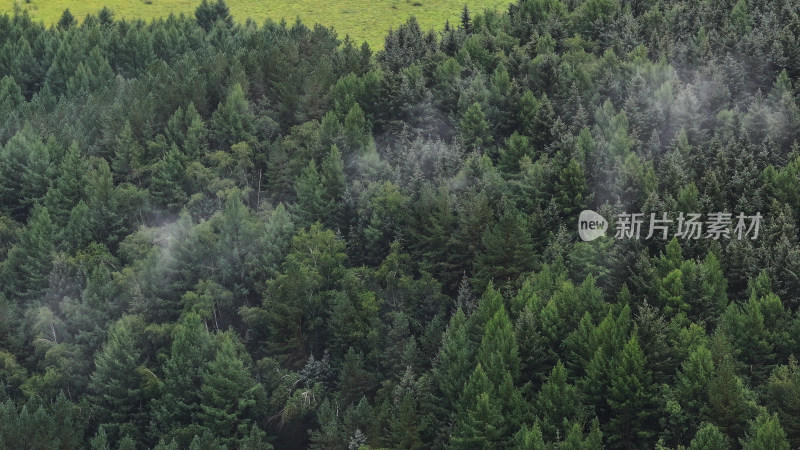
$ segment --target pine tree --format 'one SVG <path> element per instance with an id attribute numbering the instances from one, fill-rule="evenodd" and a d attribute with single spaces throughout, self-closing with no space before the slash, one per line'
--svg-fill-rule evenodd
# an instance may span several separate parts
<path id="1" fill-rule="evenodd" d="M 208 33 L 219 20 L 229 27 L 233 26 L 233 20 L 229 13 L 229 9 L 224 0 L 218 0 L 214 3 L 210 3 L 206 0 L 203 0 L 199 6 L 195 9 L 195 17 L 199 26 Z"/>
<path id="2" fill-rule="evenodd" d="M 580 395 L 576 387 L 568 383 L 566 369 L 559 360 L 551 372 L 547 381 L 541 388 L 536 399 L 535 412 L 541 420 L 542 434 L 549 440 L 555 439 L 558 432 L 564 429 L 564 424 L 570 422 L 580 410 Z"/>
<path id="3" fill-rule="evenodd" d="M 409 366 L 394 391 L 392 412 L 393 411 L 390 427 L 391 440 L 396 448 L 413 449 L 427 448 L 422 439 L 427 427 L 427 422 L 422 415 L 421 407 L 422 397 L 419 386 L 419 382 L 415 379 L 413 372 Z"/>
<path id="4" fill-rule="evenodd" d="M 538 314 L 542 304 L 537 300 L 535 300 L 525 306 L 515 324 L 516 340 L 518 344 L 521 363 L 521 380 L 530 380 L 535 384 L 543 384 L 547 375 L 547 369 L 555 364 L 556 360 L 545 349 L 545 340 L 541 332 Z"/>
<path id="5" fill-rule="evenodd" d="M 155 166 L 152 177 L 150 191 L 157 202 L 162 205 L 172 209 L 176 209 L 184 205 L 187 197 L 184 187 L 186 178 L 184 164 L 185 155 L 175 146 L 173 145 Z"/>
<path id="6" fill-rule="evenodd" d="M 530 139 L 526 136 L 522 135 L 515 131 L 510 137 L 506 139 L 505 144 L 499 151 L 500 155 L 498 163 L 498 168 L 508 174 L 514 174 L 519 172 L 520 168 L 520 162 L 523 157 L 527 156 L 532 159 L 533 155 L 533 150 L 531 146 Z"/>
<path id="7" fill-rule="evenodd" d="M 714 425 L 710 423 L 707 423 L 700 428 L 692 440 L 689 447 L 690 450 L 726 450 L 730 448 L 729 441 L 727 437 L 719 431 L 719 429 Z"/>
<path id="8" fill-rule="evenodd" d="M 353 348 L 349 348 L 347 352 L 344 356 L 338 383 L 338 398 L 342 405 L 347 405 L 356 404 L 358 400 L 368 393 L 372 384 L 370 373 L 365 370 L 363 355 L 354 351 Z"/>
<path id="9" fill-rule="evenodd" d="M 0 151 L 0 206 L 16 220 L 24 220 L 32 207 L 47 191 L 50 183 L 51 173 L 51 164 L 50 145 L 43 143 L 30 127 L 26 126 L 12 137 Z"/>
<path id="10" fill-rule="evenodd" d="M 652 395 L 650 380 L 650 374 L 645 365 L 645 358 L 639 346 L 637 337 L 634 335 L 628 342 L 619 357 L 619 361 L 614 364 L 610 371 L 611 383 L 608 393 L 608 402 L 612 416 L 609 426 L 609 441 L 625 448 L 637 448 L 649 442 L 653 434 L 650 422 Z"/>
<path id="11" fill-rule="evenodd" d="M 538 423 L 534 423 L 532 427 L 523 426 L 523 427 L 515 436 L 515 449 L 522 450 L 545 450 L 548 448 L 544 441 L 544 439 Z"/>
<path id="12" fill-rule="evenodd" d="M 98 431 L 96 435 L 92 438 L 90 442 L 90 446 L 91 450 L 111 450 L 107 435 L 105 431 L 105 427 L 101 426 Z"/>
<path id="13" fill-rule="evenodd" d="M 470 370 L 473 366 L 473 345 L 469 339 L 467 320 L 463 311 L 459 308 L 452 316 L 447 329 L 443 335 L 441 347 L 433 365 L 432 373 L 436 384 L 442 394 L 444 404 L 442 410 L 454 412 L 459 397 L 470 376 Z"/>
<path id="14" fill-rule="evenodd" d="M 594 419 L 588 434 L 584 438 L 583 428 L 582 424 L 578 422 L 574 423 L 567 431 L 565 439 L 561 445 L 567 448 L 587 450 L 598 448 L 602 448 L 602 436 L 597 419 Z"/>
<path id="15" fill-rule="evenodd" d="M 57 27 L 62 30 L 66 30 L 75 25 L 77 22 L 74 17 L 71 13 L 67 7 L 62 14 L 57 24 Z"/>
<path id="16" fill-rule="evenodd" d="M 323 190 L 321 197 L 326 210 L 327 217 L 322 218 L 323 223 L 331 229 L 335 229 L 342 220 L 340 214 L 341 208 L 340 204 L 345 194 L 347 187 L 347 182 L 341 153 L 336 145 L 332 145 L 330 151 L 325 157 L 320 165 L 320 176 Z"/>
<path id="17" fill-rule="evenodd" d="M 702 421 L 708 417 L 709 407 L 707 392 L 710 381 L 715 374 L 715 370 L 711 352 L 704 346 L 699 346 L 690 353 L 688 357 L 682 364 L 676 376 L 676 382 L 667 400 L 667 416 L 664 420 L 664 426 L 670 439 L 674 439 L 679 442 L 684 442 L 690 438 Z M 673 403 L 678 407 L 670 407 Z"/>
<path id="18" fill-rule="evenodd" d="M 36 206 L 32 211 L 26 227 L 19 237 L 19 241 L 9 250 L 8 257 L 2 264 L 0 272 L 7 281 L 3 288 L 4 293 L 11 299 L 22 301 L 41 300 L 48 285 L 48 278 L 52 265 L 52 255 L 54 251 L 54 242 L 55 230 L 47 209 L 42 206 Z"/>
<path id="19" fill-rule="evenodd" d="M 311 226 L 309 231 L 299 233 L 292 241 L 292 248 L 287 256 L 280 274 L 274 279 L 267 282 L 267 290 L 264 301 L 264 307 L 271 336 L 270 341 L 270 352 L 284 358 L 289 365 L 296 367 L 302 366 L 309 352 L 321 352 L 321 348 L 315 348 L 323 341 L 315 339 L 325 335 L 325 323 L 321 319 L 327 312 L 325 301 L 328 291 L 334 287 L 334 282 L 341 277 L 344 268 L 342 264 L 346 257 L 343 243 L 337 239 L 333 231 L 325 230 L 318 223 Z"/>
<path id="20" fill-rule="evenodd" d="M 367 353 L 371 351 L 376 347 L 380 337 L 377 330 L 380 326 L 379 311 L 380 300 L 378 300 L 373 292 L 365 290 L 361 285 L 355 272 L 348 271 L 342 278 L 343 290 L 335 292 L 330 302 L 332 306 L 329 318 L 329 325 L 332 335 L 330 350 L 337 354 L 343 354 L 351 347 Z"/>
<path id="21" fill-rule="evenodd" d="M 527 93 L 523 95 L 520 106 L 520 117 L 523 133 L 531 138 L 531 144 L 535 152 L 545 152 L 554 140 L 553 129 L 556 120 L 556 116 L 551 102 L 547 94 L 543 94 L 540 99 L 536 99 L 531 92 L 530 96 Z"/>
<path id="22" fill-rule="evenodd" d="M 748 7 L 747 2 L 743 0 L 739 0 L 734 6 L 730 14 L 730 21 L 736 36 L 744 36 L 751 31 L 751 20 L 752 20 L 748 11 Z"/>
<path id="23" fill-rule="evenodd" d="M 125 315 L 110 327 L 107 341 L 95 359 L 95 369 L 92 375 L 89 388 L 93 395 L 93 404 L 98 419 L 102 426 L 101 431 L 111 442 L 115 442 L 125 436 L 142 436 L 146 426 L 146 394 L 140 373 L 149 370 L 143 367 L 142 338 L 144 323 L 141 317 L 132 315 Z"/>
<path id="24" fill-rule="evenodd" d="M 483 252 L 479 254 L 475 262 L 476 284 L 478 289 L 484 288 L 490 280 L 494 280 L 497 285 L 515 284 L 519 276 L 533 269 L 535 261 L 532 239 L 529 232 L 525 217 L 509 200 L 505 200 L 501 207 L 502 211 L 498 221 L 487 228 L 482 237 Z"/>
<path id="25" fill-rule="evenodd" d="M 0 121 L 0 130 L 6 123 L 6 121 L 10 121 L 17 107 L 25 101 L 25 98 L 22 93 L 22 90 L 15 80 L 15 78 L 9 75 L 5 75 L 0 80 L 0 117 L 4 117 L 4 121 Z"/>
<path id="26" fill-rule="evenodd" d="M 791 356 L 787 365 L 778 366 L 774 370 L 766 384 L 766 391 L 764 403 L 768 410 L 776 412 L 783 428 L 786 431 L 790 446 L 795 447 L 800 440 L 800 371 L 795 357 Z"/>
<path id="27" fill-rule="evenodd" d="M 201 376 L 202 383 L 199 393 L 200 409 L 197 414 L 197 419 L 206 427 L 222 439 L 220 443 L 234 445 L 238 439 L 244 438 L 251 430 L 253 414 L 256 412 L 257 398 L 264 393 L 258 392 L 263 388 L 253 380 L 241 356 L 237 354 L 233 336 L 229 333 L 218 334 L 218 346 L 215 358 L 206 364 Z"/>
<path id="28" fill-rule="evenodd" d="M 777 414 L 770 414 L 762 413 L 755 419 L 751 425 L 751 430 L 747 437 L 742 440 L 742 450 L 770 449 L 779 450 L 788 450 L 790 447 L 785 433 L 780 424 Z"/>
<path id="29" fill-rule="evenodd" d="M 489 124 L 486 119 L 480 103 L 475 102 L 466 110 L 460 122 L 460 127 L 461 139 L 464 145 L 468 149 L 478 151 L 483 151 L 493 142 L 493 138 L 490 133 L 490 129 Z"/>
<path id="30" fill-rule="evenodd" d="M 115 189 L 111 172 L 107 162 L 103 159 L 91 158 L 89 162 L 90 169 L 86 175 L 85 197 L 87 206 L 89 207 L 91 222 L 93 226 L 94 241 L 112 246 L 122 239 L 125 229 L 122 215 L 120 210 L 122 205 L 133 206 L 121 201 L 119 190 Z"/>
<path id="31" fill-rule="evenodd" d="M 365 115 L 363 111 L 358 103 L 354 103 L 346 115 L 343 122 L 342 133 L 346 148 L 345 155 L 348 156 L 355 154 L 359 154 L 367 147 L 369 140 L 369 130 Z"/>
<path id="32" fill-rule="evenodd" d="M 210 133 L 216 144 L 216 148 L 225 151 L 229 150 L 233 144 L 241 142 L 249 142 L 253 140 L 252 131 L 254 118 L 244 91 L 241 85 L 237 83 L 233 86 L 225 99 L 212 114 L 210 125 Z M 218 4 L 224 0 L 218 0 Z"/>
<path id="33" fill-rule="evenodd" d="M 70 212 L 76 205 L 83 195 L 84 185 L 83 177 L 85 170 L 81 157 L 81 152 L 76 142 L 73 142 L 69 147 L 60 165 L 58 176 L 54 181 L 52 187 L 48 190 L 44 200 L 44 203 L 48 210 L 55 225 L 60 227 L 64 226 L 69 218 Z"/>
<path id="34" fill-rule="evenodd" d="M 503 445 L 505 435 L 508 430 L 508 426 L 494 389 L 480 363 L 473 372 L 464 388 L 460 401 L 456 420 L 450 442 L 449 448 L 495 448 L 499 445 Z"/>
<path id="35" fill-rule="evenodd" d="M 117 179 L 135 180 L 142 176 L 144 172 L 145 163 L 144 158 L 144 150 L 134 136 L 130 122 L 126 122 L 116 139 L 116 144 L 114 147 L 114 156 L 111 163 L 113 168 L 114 174 Z"/>
<path id="36" fill-rule="evenodd" d="M 321 176 L 314 161 L 309 161 L 309 163 L 295 182 L 295 189 L 297 197 L 296 210 L 295 212 L 300 219 L 302 224 L 310 225 L 316 221 L 320 221 L 327 217 L 329 212 L 323 199 L 323 185 Z"/>
<path id="37" fill-rule="evenodd" d="M 693 316 L 709 325 L 715 325 L 719 317 L 728 306 L 727 287 L 728 283 L 717 255 L 709 251 L 700 267 L 700 297 L 698 300 L 699 305 L 692 305 L 692 313 L 689 317 Z"/>
<path id="38" fill-rule="evenodd" d="M 468 8 L 466 4 L 465 4 L 461 14 L 460 20 L 460 24 L 461 28 L 467 33 L 471 33 L 472 29 L 472 22 Z"/>
<path id="39" fill-rule="evenodd" d="M 519 350 L 515 338 L 513 326 L 504 307 L 501 307 L 488 322 L 485 326 L 485 330 L 477 356 L 477 360 L 485 369 L 487 375 L 490 379 L 499 381 L 506 373 L 510 374 L 513 380 L 519 377 L 520 367 Z"/>
<path id="40" fill-rule="evenodd" d="M 176 439 L 180 445 L 184 446 L 190 443 L 194 435 L 202 432 L 196 423 L 197 415 L 201 410 L 200 389 L 202 385 L 203 368 L 206 362 L 211 359 L 212 347 L 211 337 L 203 326 L 202 320 L 197 314 L 189 313 L 183 316 L 174 329 L 170 355 L 163 365 L 163 383 L 159 387 L 162 395 L 152 401 L 152 417 L 150 431 L 153 438 Z"/>
<path id="41" fill-rule="evenodd" d="M 573 158 L 560 170 L 555 186 L 555 192 L 557 192 L 557 201 L 561 208 L 561 213 L 562 217 L 567 218 L 575 216 L 579 210 L 586 208 L 591 202 L 584 170 L 578 161 Z"/>
<path id="42" fill-rule="evenodd" d="M 737 441 L 745 436 L 746 422 L 755 416 L 756 406 L 752 399 L 752 395 L 743 384 L 741 379 L 737 376 L 734 370 L 734 362 L 729 355 L 724 355 L 722 361 L 718 364 L 715 376 L 709 381 L 708 390 L 709 406 L 708 417 L 722 432 L 732 440 Z"/>

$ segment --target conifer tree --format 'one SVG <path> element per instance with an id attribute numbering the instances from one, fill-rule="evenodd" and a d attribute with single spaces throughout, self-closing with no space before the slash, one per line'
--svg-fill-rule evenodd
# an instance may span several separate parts
<path id="1" fill-rule="evenodd" d="M 576 387 L 568 383 L 566 369 L 559 360 L 553 368 L 547 381 L 542 387 L 536 398 L 535 407 L 536 414 L 541 420 L 542 434 L 549 440 L 555 439 L 558 431 L 564 432 L 564 425 L 569 422 L 579 413 L 580 401 L 580 395 Z"/>
<path id="2" fill-rule="evenodd" d="M 494 280 L 498 286 L 504 286 L 509 283 L 513 284 L 517 277 L 533 269 L 535 261 L 532 239 L 523 215 L 509 200 L 505 200 L 502 205 L 502 211 L 498 221 L 487 228 L 482 237 L 483 252 L 479 254 L 475 263 L 477 289 L 487 285 L 490 280 Z"/>
<path id="3" fill-rule="evenodd" d="M 213 113 L 210 123 L 210 133 L 216 144 L 216 148 L 227 152 L 232 145 L 241 142 L 250 142 L 253 138 L 252 133 L 253 117 L 248 100 L 241 85 L 237 83 L 233 86 L 225 99 Z M 223 0 L 218 0 L 218 4 L 223 2 Z"/>
<path id="4" fill-rule="evenodd" d="M 508 424 L 503 416 L 503 412 L 495 390 L 479 363 L 464 388 L 460 401 L 457 415 L 450 443 L 450 448 L 492 448 L 503 444 L 505 435 L 508 430 Z"/>
<path id="5" fill-rule="evenodd" d="M 251 433 L 253 424 L 251 419 L 256 411 L 258 399 L 263 396 L 262 387 L 254 381 L 241 357 L 236 350 L 233 336 L 229 333 L 223 333 L 217 336 L 218 343 L 215 358 L 207 363 L 201 375 L 201 385 L 199 393 L 200 409 L 197 414 L 197 419 L 206 427 L 222 439 L 220 443 L 234 445 L 240 439 Z"/>
<path id="6" fill-rule="evenodd" d="M 462 142 L 467 149 L 478 151 L 483 151 L 493 142 L 493 138 L 490 133 L 490 128 L 480 103 L 475 102 L 466 110 L 460 122 L 460 129 Z"/>
<path id="7" fill-rule="evenodd" d="M 203 0 L 195 11 L 195 15 L 198 25 L 207 32 L 211 30 L 217 21 L 221 21 L 229 27 L 233 25 L 233 20 L 229 13 L 229 9 L 224 0 L 218 0 L 213 3 L 209 3 L 208 0 Z"/>
<path id="8" fill-rule="evenodd" d="M 469 379 L 472 367 L 473 345 L 469 339 L 467 320 L 463 311 L 460 307 L 452 316 L 447 329 L 443 335 L 441 347 L 433 365 L 432 373 L 437 386 L 442 393 L 445 411 L 454 411 L 456 405 L 464 386 Z"/>
<path id="9" fill-rule="evenodd" d="M 637 337 L 634 335 L 628 342 L 610 371 L 611 383 L 608 393 L 608 402 L 612 416 L 609 426 L 609 442 L 628 448 L 637 448 L 650 441 L 653 434 L 652 426 L 650 422 L 652 395 L 650 380 L 650 374 L 646 366 L 645 358 L 639 346 Z"/>
<path id="10" fill-rule="evenodd" d="M 109 331 L 108 340 L 95 358 L 95 369 L 91 377 L 90 387 L 93 397 L 93 404 L 99 421 L 102 425 L 98 439 L 106 438 L 112 443 L 126 436 L 142 436 L 146 427 L 147 411 L 146 395 L 141 374 L 147 371 L 142 365 L 143 357 L 141 350 L 144 322 L 140 316 L 126 315 L 116 322 Z"/>
<path id="11" fill-rule="evenodd" d="M 76 21 L 74 17 L 71 13 L 67 7 L 62 14 L 58 22 L 57 27 L 62 30 L 66 30 L 75 25 L 77 21 Z"/>
<path id="12" fill-rule="evenodd" d="M 742 440 L 742 450 L 749 450 L 764 449 L 787 450 L 790 448 L 786 435 L 780 424 L 777 414 L 772 414 L 762 413 L 752 422 L 750 432 L 746 438 Z"/>
<path id="13" fill-rule="evenodd" d="M 7 259 L 3 262 L 0 271 L 7 282 L 3 287 L 3 291 L 8 297 L 19 301 L 40 300 L 48 286 L 48 278 L 52 265 L 55 231 L 47 209 L 42 206 L 35 206 L 28 222 L 17 243 L 9 250 Z"/>
<path id="14" fill-rule="evenodd" d="M 159 385 L 160 396 L 153 400 L 150 432 L 153 438 L 176 439 L 180 445 L 188 445 L 194 435 L 203 433 L 196 421 L 201 408 L 200 391 L 205 363 L 210 360 L 213 349 L 211 338 L 202 323 L 202 319 L 194 313 L 188 313 L 183 316 L 174 329 L 170 355 L 162 366 L 163 380 Z"/>
<path id="15" fill-rule="evenodd" d="M 689 447 L 690 450 L 726 450 L 730 448 L 729 441 L 727 437 L 719 431 L 717 427 L 711 423 L 707 423 L 700 428 L 692 440 Z"/>
<path id="16" fill-rule="evenodd" d="M 56 226 L 64 226 L 69 218 L 70 212 L 76 205 L 83 196 L 84 185 L 83 178 L 85 172 L 83 163 L 81 160 L 81 153 L 76 141 L 69 146 L 66 154 L 61 162 L 57 177 L 54 181 L 52 187 L 48 190 L 44 200 L 53 221 Z"/>
<path id="17" fill-rule="evenodd" d="M 12 137 L 0 151 L 0 202 L 2 209 L 11 215 L 16 220 L 24 221 L 31 208 L 47 191 L 50 183 L 51 163 L 50 146 L 42 142 L 41 138 L 36 135 L 30 127 L 26 126 Z"/>

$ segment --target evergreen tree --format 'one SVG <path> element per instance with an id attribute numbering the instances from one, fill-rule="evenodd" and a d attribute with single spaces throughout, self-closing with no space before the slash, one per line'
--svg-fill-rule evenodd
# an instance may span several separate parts
<path id="1" fill-rule="evenodd" d="M 330 212 L 326 207 L 323 197 L 323 187 L 322 178 L 314 161 L 310 161 L 294 184 L 297 197 L 296 213 L 304 224 L 311 224 L 316 221 L 321 221 L 328 217 Z"/>
<path id="2" fill-rule="evenodd" d="M 452 316 L 447 329 L 442 337 L 442 343 L 433 365 L 432 373 L 437 386 L 441 392 L 445 411 L 453 411 L 464 386 L 469 379 L 471 373 L 473 352 L 468 332 L 467 321 L 463 311 L 460 307 Z"/>
<path id="3" fill-rule="evenodd" d="M 172 146 L 166 153 L 163 158 L 155 166 L 152 177 L 150 191 L 157 202 L 160 204 L 170 208 L 176 208 L 184 205 L 186 198 L 186 194 L 184 189 L 185 181 L 185 169 L 183 163 L 184 156 L 176 146 Z"/>
<path id="4" fill-rule="evenodd" d="M 690 450 L 726 450 L 730 448 L 729 441 L 726 436 L 721 433 L 717 427 L 710 423 L 707 423 L 698 430 L 689 447 Z"/>
<path id="5" fill-rule="evenodd" d="M 141 317 L 127 314 L 111 326 L 106 344 L 95 358 L 95 369 L 91 377 L 90 390 L 93 394 L 93 404 L 98 419 L 102 426 L 95 439 L 116 442 L 126 436 L 142 436 L 146 427 L 147 405 L 143 376 L 148 370 L 142 365 L 143 357 L 141 350 L 144 323 Z"/>
<path id="6" fill-rule="evenodd" d="M 57 27 L 62 30 L 66 30 L 75 25 L 77 22 L 74 17 L 71 13 L 67 7 L 62 14 L 58 22 Z"/>
<path id="7" fill-rule="evenodd" d="M 197 314 L 190 313 L 183 316 L 174 329 L 170 355 L 162 366 L 163 380 L 159 385 L 160 396 L 152 401 L 152 411 L 150 433 L 153 438 L 175 439 L 181 445 L 188 445 L 194 436 L 203 432 L 196 421 L 201 410 L 200 390 L 202 385 L 203 369 L 207 360 L 211 360 L 212 345 L 211 338 L 202 324 L 201 318 Z"/>
<path id="8" fill-rule="evenodd" d="M 752 399 L 752 395 L 743 384 L 741 379 L 734 373 L 734 362 L 727 354 L 717 368 L 715 376 L 709 381 L 708 394 L 710 408 L 708 414 L 710 421 L 716 425 L 728 438 L 735 441 L 743 438 L 745 434 L 747 421 L 754 417 L 756 407 Z"/>
<path id="9" fill-rule="evenodd" d="M 341 276 L 343 268 L 342 264 L 346 257 L 343 245 L 330 230 L 323 230 L 319 224 L 314 224 L 308 231 L 299 233 L 292 241 L 292 247 L 283 265 L 281 273 L 268 283 L 264 304 L 270 335 L 270 352 L 285 358 L 290 365 L 301 365 L 309 352 L 321 352 L 319 336 L 325 336 L 325 324 L 322 318 L 327 310 L 325 302 L 329 291 L 334 287 L 334 282 Z"/>
<path id="10" fill-rule="evenodd" d="M 201 375 L 201 385 L 199 393 L 200 409 L 197 414 L 198 421 L 222 439 L 220 443 L 232 445 L 252 432 L 252 420 L 259 397 L 263 396 L 262 387 L 254 381 L 241 357 L 237 354 L 233 336 L 228 333 L 218 334 L 218 346 L 215 358 L 207 364 Z"/>
<path id="11" fill-rule="evenodd" d="M 71 211 L 83 196 L 84 180 L 83 182 L 84 170 L 84 166 L 81 160 L 81 153 L 78 147 L 77 142 L 73 142 L 69 147 L 60 165 L 58 176 L 54 181 L 52 187 L 48 190 L 44 200 L 44 203 L 48 210 L 55 225 L 60 226 L 65 225 L 69 217 Z"/>
<path id="12" fill-rule="evenodd" d="M 503 416 L 501 407 L 495 392 L 488 377 L 479 364 L 473 372 L 464 388 L 460 401 L 456 420 L 450 442 L 450 448 L 495 448 L 499 445 L 503 445 L 505 435 L 508 430 L 508 425 Z"/>
<path id="13" fill-rule="evenodd" d="M 461 28 L 467 33 L 471 33 L 472 29 L 472 22 L 470 14 L 467 6 L 465 4 L 461 14 L 460 23 Z"/>
<path id="14" fill-rule="evenodd" d="M 476 285 L 480 289 L 493 279 L 500 287 L 513 282 L 521 275 L 533 269 L 535 263 L 532 240 L 524 217 L 511 202 L 507 200 L 503 202 L 501 215 L 496 223 L 488 227 L 482 236 L 483 252 L 479 254 L 475 263 L 476 279 Z"/>
<path id="15" fill-rule="evenodd" d="M 580 395 L 576 387 L 568 383 L 566 369 L 559 360 L 551 372 L 547 381 L 542 387 L 537 396 L 535 410 L 541 420 L 542 434 L 550 440 L 556 439 L 556 434 L 565 429 L 564 425 L 570 422 L 573 417 L 580 413 Z"/>
<path id="16" fill-rule="evenodd" d="M 493 142 L 493 138 L 490 133 L 490 128 L 480 104 L 476 102 L 471 105 L 465 112 L 460 122 L 460 129 L 462 142 L 467 149 L 478 151 L 484 151 Z"/>
<path id="17" fill-rule="evenodd" d="M 4 292 L 9 298 L 24 301 L 41 300 L 48 285 L 48 278 L 52 265 L 55 231 L 52 221 L 46 208 L 42 206 L 35 206 L 26 227 L 21 234 L 17 243 L 9 250 L 7 258 L 2 264 L 0 272 L 7 281 L 3 288 Z"/>
<path id="18" fill-rule="evenodd" d="M 477 356 L 477 362 L 483 366 L 488 377 L 496 382 L 500 380 L 506 373 L 510 374 L 513 380 L 519 376 L 520 368 L 520 361 L 513 326 L 504 307 L 500 307 L 485 326 L 485 330 Z"/>
<path id="19" fill-rule="evenodd" d="M 774 369 L 766 385 L 765 404 L 769 411 L 776 411 L 782 427 L 786 432 L 790 445 L 795 445 L 800 439 L 798 425 L 800 425 L 800 398 L 797 394 L 800 389 L 800 373 L 796 360 L 793 356 L 789 358 L 788 365 L 779 366 Z"/>
<path id="20" fill-rule="evenodd" d="M 244 91 L 239 83 L 233 85 L 224 101 L 220 103 L 210 119 L 210 133 L 218 149 L 225 151 L 229 150 L 233 144 L 241 142 L 249 142 L 253 140 L 252 131 L 254 118 Z M 224 0 L 218 0 L 217 4 L 224 4 Z"/>
<path id="21" fill-rule="evenodd" d="M 221 21 L 229 27 L 233 25 L 233 20 L 229 13 L 229 9 L 224 0 L 218 0 L 214 3 L 210 3 L 206 0 L 203 0 L 199 6 L 195 9 L 195 17 L 199 26 L 208 32 L 212 29 L 216 22 Z"/>
<path id="22" fill-rule="evenodd" d="M 31 208 L 47 191 L 50 183 L 51 169 L 51 143 L 45 144 L 39 137 L 35 135 L 30 127 L 25 127 L 13 136 L 0 151 L 0 201 L 3 210 L 17 220 L 25 220 Z"/>
<path id="23" fill-rule="evenodd" d="M 416 449 L 426 448 L 422 438 L 427 426 L 426 418 L 422 416 L 421 405 L 423 393 L 419 389 L 419 382 L 415 380 L 412 370 L 408 367 L 394 393 L 392 419 L 390 425 L 391 440 L 397 448 Z"/>
<path id="24" fill-rule="evenodd" d="M 786 435 L 780 424 L 779 420 L 776 414 L 771 414 L 761 413 L 751 425 L 751 431 L 746 438 L 742 440 L 742 450 L 766 449 L 787 450 L 790 448 Z"/>
<path id="25" fill-rule="evenodd" d="M 634 334 L 625 346 L 617 362 L 612 366 L 608 402 L 612 415 L 609 427 L 609 441 L 627 448 L 637 448 L 651 440 L 653 433 L 650 415 L 651 415 L 652 390 L 649 371 L 645 365 L 645 358 L 639 346 L 637 338 Z"/>
<path id="26" fill-rule="evenodd" d="M 498 166 L 503 172 L 511 174 L 516 173 L 520 170 L 520 162 L 523 157 L 527 156 L 532 159 L 533 153 L 531 146 L 530 140 L 527 136 L 521 135 L 515 131 L 510 137 L 506 139 L 505 144 L 499 151 L 499 157 Z"/>
<path id="27" fill-rule="evenodd" d="M 585 173 L 581 165 L 575 159 L 571 159 L 559 173 L 555 186 L 555 190 L 558 194 L 557 200 L 562 209 L 562 217 L 566 218 L 573 217 L 578 211 L 587 207 L 591 199 L 587 192 L 588 190 Z"/>
<path id="28" fill-rule="evenodd" d="M 338 381 L 338 398 L 343 405 L 356 404 L 358 400 L 368 393 L 371 388 L 372 381 L 369 372 L 365 371 L 363 355 L 354 351 L 353 348 L 349 348 L 344 357 Z"/>

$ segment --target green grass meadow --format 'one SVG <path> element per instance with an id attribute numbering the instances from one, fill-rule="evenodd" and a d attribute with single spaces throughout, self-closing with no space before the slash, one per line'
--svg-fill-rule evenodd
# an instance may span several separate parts
<path id="1" fill-rule="evenodd" d="M 268 18 L 278 21 L 285 19 L 292 24 L 297 17 L 310 26 L 316 23 L 335 27 L 340 39 L 347 34 L 357 42 L 367 41 L 373 48 L 382 48 L 385 34 L 390 27 L 396 27 L 412 15 L 416 16 L 423 30 L 440 29 L 446 21 L 457 22 L 465 3 L 473 13 L 489 9 L 505 10 L 512 0 L 372 0 L 368 1 L 348 0 L 226 0 L 234 19 L 242 22 L 250 17 L 260 24 Z M 192 14 L 202 0 L 91 0 L 81 1 L 59 0 L 30 0 L 30 4 L 24 0 L 0 0 L 0 13 L 13 11 L 15 4 L 29 11 L 30 16 L 49 25 L 57 22 L 64 10 L 68 8 L 79 21 L 89 13 L 95 13 L 105 5 L 114 12 L 116 18 L 139 18 L 147 20 L 158 17 L 165 17 L 172 13 Z"/>

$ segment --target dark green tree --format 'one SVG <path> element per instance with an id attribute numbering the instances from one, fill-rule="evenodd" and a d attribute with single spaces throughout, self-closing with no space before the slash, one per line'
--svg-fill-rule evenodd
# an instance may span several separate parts
<path id="1" fill-rule="evenodd" d="M 109 331 L 108 340 L 95 358 L 95 369 L 91 377 L 89 388 L 92 393 L 93 405 L 97 419 L 101 424 L 101 434 L 111 442 L 116 442 L 126 436 L 143 436 L 147 423 L 147 396 L 144 385 L 147 377 L 153 375 L 143 364 L 142 346 L 143 340 L 144 322 L 140 316 L 126 315 L 112 325 Z"/>
<path id="2" fill-rule="evenodd" d="M 222 333 L 217 336 L 217 344 L 216 357 L 207 363 L 201 375 L 201 386 L 199 392 L 200 407 L 196 418 L 206 427 L 222 439 L 219 441 L 223 444 L 235 445 L 239 439 L 246 437 L 253 429 L 253 417 L 257 415 L 258 402 L 265 397 L 262 386 L 254 381 L 242 357 L 237 350 L 233 336 L 229 333 Z"/>
<path id="3" fill-rule="evenodd" d="M 484 151 L 494 140 L 490 132 L 490 126 L 486 119 L 480 103 L 475 102 L 466 110 L 460 122 L 460 135 L 464 146 L 468 149 L 478 151 Z"/>
<path id="4" fill-rule="evenodd" d="M 7 259 L 0 266 L 3 277 L 7 281 L 3 287 L 3 291 L 9 298 L 21 301 L 41 300 L 48 285 L 48 277 L 50 273 L 54 248 L 55 229 L 47 209 L 42 206 L 36 206 L 32 211 L 26 227 L 21 234 L 17 243 L 9 250 Z"/>
<path id="5" fill-rule="evenodd" d="M 209 3 L 207 0 L 203 0 L 199 6 L 195 9 L 195 17 L 197 21 L 197 24 L 208 33 L 219 20 L 229 27 L 233 26 L 233 20 L 229 13 L 229 9 L 224 0 L 217 0 L 213 3 Z"/>

